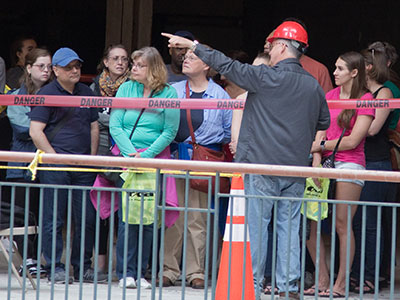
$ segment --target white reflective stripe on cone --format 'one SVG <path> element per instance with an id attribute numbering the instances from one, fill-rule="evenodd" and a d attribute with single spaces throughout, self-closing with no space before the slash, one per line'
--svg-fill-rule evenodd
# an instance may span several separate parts
<path id="1" fill-rule="evenodd" d="M 244 195 L 244 190 L 233 190 L 232 188 L 231 193 L 232 194 L 236 196 L 231 197 L 229 203 L 228 211 L 228 215 L 232 214 L 231 213 L 231 205 L 233 205 L 233 212 L 232 210 L 233 216 L 245 216 L 245 198 L 243 197 L 239 197 Z"/>
<path id="2" fill-rule="evenodd" d="M 237 242 L 244 242 L 244 224 L 232 224 L 232 226 L 228 223 L 227 222 L 225 229 L 224 238 L 224 242 L 230 242 L 228 241 Z M 247 243 L 249 240 L 249 233 L 247 229 Z M 232 227 L 232 238 L 230 241 L 230 235 L 231 229 Z"/>

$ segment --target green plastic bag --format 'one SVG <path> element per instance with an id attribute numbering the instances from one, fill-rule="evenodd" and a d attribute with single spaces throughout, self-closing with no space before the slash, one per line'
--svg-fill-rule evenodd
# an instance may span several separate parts
<path id="1" fill-rule="evenodd" d="M 125 177 L 125 182 L 122 187 L 123 189 L 146 190 L 152 190 L 149 192 L 141 192 L 135 191 L 129 193 L 127 198 L 127 192 L 123 191 L 122 194 L 122 210 L 123 222 L 126 222 L 126 214 L 127 200 L 129 201 L 128 224 L 140 224 L 141 206 L 143 202 L 143 225 L 149 225 L 154 223 L 155 205 L 156 173 L 130 173 Z"/>
<path id="2" fill-rule="evenodd" d="M 320 189 L 314 182 L 310 177 L 306 179 L 306 184 L 303 197 L 309 199 L 317 199 L 324 200 L 328 199 L 328 194 L 330 179 L 328 178 L 319 178 L 321 185 Z M 318 221 L 318 211 L 319 207 L 318 202 L 311 201 L 307 201 L 306 217 L 311 220 Z M 322 220 L 328 217 L 328 202 L 321 202 L 320 206 L 321 208 L 321 220 Z M 304 200 L 301 208 L 301 212 L 304 216 Z"/>

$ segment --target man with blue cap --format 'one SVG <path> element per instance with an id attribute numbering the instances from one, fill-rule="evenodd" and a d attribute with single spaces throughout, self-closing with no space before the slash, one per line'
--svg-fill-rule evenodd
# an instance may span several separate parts
<path id="1" fill-rule="evenodd" d="M 67 107 L 52 107 L 38 106 L 33 108 L 30 114 L 31 120 L 30 135 L 37 148 L 47 153 L 81 154 L 96 155 L 98 146 L 99 134 L 97 109 L 93 108 Z M 46 267 L 49 275 L 48 279 L 57 283 L 73 282 L 73 277 L 69 277 L 65 271 L 65 266 L 60 262 L 63 250 L 63 240 L 62 233 L 68 201 L 68 190 L 57 190 L 57 208 L 54 213 L 54 189 L 48 187 L 44 191 L 43 202 L 43 255 L 46 261 Z M 46 95 L 75 96 L 94 96 L 90 88 L 79 82 L 81 73 L 82 60 L 75 51 L 69 48 L 59 48 L 52 57 L 53 69 L 56 79 L 39 90 L 37 94 Z M 85 228 L 83 273 L 83 282 L 93 282 L 95 275 L 91 265 L 91 260 L 95 235 L 95 220 L 96 212 L 87 193 L 86 200 L 86 215 L 84 223 Z M 72 214 L 74 226 L 74 235 L 72 244 L 71 263 L 74 268 L 75 281 L 80 279 L 80 263 L 82 215 L 82 191 L 72 190 Z M 40 182 L 46 184 L 92 186 L 96 175 L 89 172 L 51 171 L 40 171 L 39 176 Z M 55 258 L 52 254 L 53 217 L 56 212 L 56 235 Z M 107 277 L 102 273 L 98 273 L 97 281 L 105 281 Z M 51 267 L 54 262 L 56 270 L 52 273 Z M 64 101 L 68 101 L 67 97 Z"/>

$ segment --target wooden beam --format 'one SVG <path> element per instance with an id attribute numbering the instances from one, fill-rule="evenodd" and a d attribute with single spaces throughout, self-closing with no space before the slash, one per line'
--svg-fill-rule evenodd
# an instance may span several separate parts
<path id="1" fill-rule="evenodd" d="M 105 42 L 105 46 L 115 43 L 121 43 L 121 33 L 122 35 L 121 27 L 123 4 L 121 0 L 107 0 L 106 15 L 106 23 Z"/>
<path id="2" fill-rule="evenodd" d="M 113 43 L 121 43 L 126 46 L 127 50 L 130 52 L 141 47 L 150 45 L 151 41 L 152 18 L 153 12 L 153 0 L 107 0 L 106 25 L 106 45 Z"/>
<path id="3" fill-rule="evenodd" d="M 136 37 L 135 43 L 138 48 L 151 45 L 152 21 L 153 11 L 153 0 L 138 0 L 139 3 L 138 8 L 138 21 L 135 34 L 135 39 Z"/>

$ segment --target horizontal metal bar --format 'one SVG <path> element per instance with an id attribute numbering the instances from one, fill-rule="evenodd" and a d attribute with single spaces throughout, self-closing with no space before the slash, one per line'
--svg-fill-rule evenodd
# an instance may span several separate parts
<path id="1" fill-rule="evenodd" d="M 187 160 L 135 158 L 83 155 L 61 154 L 41 154 L 41 160 L 43 164 L 66 164 L 76 166 L 107 166 L 131 168 L 149 168 L 192 171 L 225 172 L 236 173 L 259 174 L 276 176 L 295 177 L 313 177 L 336 178 L 354 179 L 385 182 L 400 182 L 400 172 L 386 171 L 356 170 L 352 170 L 304 167 L 296 166 L 290 166 L 259 164 L 230 163 L 224 162 L 188 161 Z M 0 161 L 25 162 L 29 162 L 33 160 L 35 154 L 24 152 L 0 151 Z"/>

